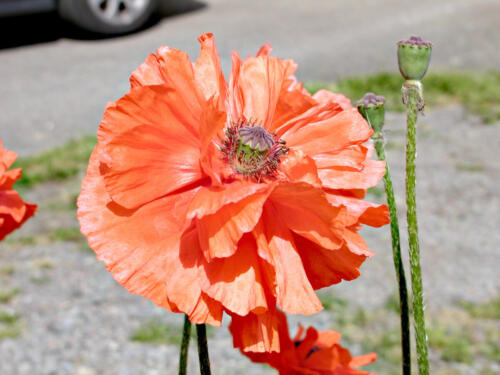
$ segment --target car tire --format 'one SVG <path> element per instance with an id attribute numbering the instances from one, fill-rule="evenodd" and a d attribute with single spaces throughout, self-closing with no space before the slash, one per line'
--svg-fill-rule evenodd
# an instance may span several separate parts
<path id="1" fill-rule="evenodd" d="M 145 24 L 157 8 L 158 0 L 58 0 L 58 11 L 63 18 L 75 24 L 80 27 L 92 32 L 111 35 L 116 34 L 121 34 L 133 31 L 139 28 Z"/>

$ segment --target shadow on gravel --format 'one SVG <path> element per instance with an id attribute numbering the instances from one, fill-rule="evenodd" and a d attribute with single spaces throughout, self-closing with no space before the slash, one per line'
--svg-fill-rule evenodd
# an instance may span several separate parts
<path id="1" fill-rule="evenodd" d="M 127 34 L 115 35 L 111 36 L 92 33 L 79 28 L 68 22 L 60 18 L 56 12 L 44 13 L 0 18 L 0 33 L 3 37 L 0 40 L 0 50 L 42 43 L 52 42 L 62 38 L 81 40 L 97 40 L 117 38 Z M 145 25 L 133 33 L 141 32 L 155 26 L 163 19 L 178 16 L 205 8 L 206 4 L 196 0 L 160 0 L 160 5 L 158 10 Z"/>

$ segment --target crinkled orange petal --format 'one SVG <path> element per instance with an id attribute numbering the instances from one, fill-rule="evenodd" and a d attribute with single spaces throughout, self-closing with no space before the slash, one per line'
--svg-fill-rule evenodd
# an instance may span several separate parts
<path id="1" fill-rule="evenodd" d="M 22 169 L 20 168 L 16 168 L 18 169 L 13 169 L 6 172 L 2 174 L 0 171 L 0 190 L 9 190 L 13 189 L 13 186 L 16 181 L 20 178 L 22 174 Z"/>
<path id="2" fill-rule="evenodd" d="M 246 235 L 239 241 L 237 252 L 231 257 L 213 260 L 209 263 L 205 263 L 200 267 L 201 287 L 204 292 L 214 299 L 221 302 L 225 308 L 238 315 L 243 316 L 251 312 L 261 313 L 266 311 L 268 307 L 267 299 L 265 289 L 265 276 L 261 270 L 262 267 L 268 267 L 263 260 L 259 259 L 256 249 L 256 245 L 253 237 Z"/>
<path id="3" fill-rule="evenodd" d="M 358 233 L 350 229 L 346 228 L 342 232 L 342 237 L 344 238 L 346 246 L 348 247 L 350 251 L 354 252 L 356 254 L 365 256 L 370 257 L 375 254 L 368 248 L 366 243 L 362 236 Z"/>
<path id="4" fill-rule="evenodd" d="M 33 216 L 37 209 L 36 205 L 24 202 L 16 190 L 12 190 L 14 184 L 21 176 L 21 168 L 6 171 L 13 164 L 17 157 L 17 153 L 8 150 L 2 147 L 2 141 L 0 138 L 0 241 L 13 231 L 21 227 L 26 220 Z"/>
<path id="5" fill-rule="evenodd" d="M 133 88 L 151 85 L 160 85 L 166 82 L 162 76 L 160 64 L 158 58 L 156 54 L 149 54 L 146 59 L 132 74 L 130 78 L 130 82 L 131 88 Z"/>
<path id="6" fill-rule="evenodd" d="M 252 231 L 259 220 L 262 212 L 263 206 L 270 192 L 265 190 L 263 193 L 253 194 L 237 202 L 228 204 L 223 207 L 215 213 L 210 215 L 206 215 L 201 218 L 196 220 L 196 226 L 199 236 L 200 246 L 204 253 L 206 259 L 209 261 L 215 258 L 227 257 L 233 255 L 237 249 L 237 243 L 245 233 Z M 267 185 L 268 190 L 271 185 Z"/>
<path id="7" fill-rule="evenodd" d="M 199 126 L 201 119 L 201 107 L 196 111 L 192 111 L 184 102 L 178 91 L 169 88 L 165 86 L 148 86 L 134 89 L 114 103 L 108 103 L 98 130 L 98 140 L 101 145 L 107 144 L 119 135 L 138 126 L 144 125 L 159 126 L 169 133 L 173 133 L 180 137 L 185 137 L 187 144 L 199 143 Z"/>
<path id="8" fill-rule="evenodd" d="M 287 178 L 291 182 L 304 182 L 316 187 L 321 187 L 321 180 L 319 179 L 317 166 L 314 160 L 300 151 L 290 150 L 286 156 L 281 162 L 280 166 L 280 170 Z"/>
<path id="9" fill-rule="evenodd" d="M 340 248 L 343 242 L 332 229 L 333 222 L 342 210 L 329 204 L 322 190 L 313 188 L 306 184 L 292 184 L 282 184 L 275 189 L 269 198 L 276 209 L 276 213 L 281 218 L 288 229 L 312 241 L 325 248 L 332 250 Z"/>
<path id="10" fill-rule="evenodd" d="M 4 191 L 0 190 L 0 214 L 7 215 L 11 216 L 14 221 L 19 222 L 22 220 L 26 213 L 26 206 L 23 200 L 19 195 L 17 191 L 12 190 L 8 190 Z"/>
<path id="11" fill-rule="evenodd" d="M 367 256 L 354 253 L 344 246 L 337 250 L 327 250 L 310 241 L 295 234 L 294 238 L 296 245 L 302 260 L 307 277 L 314 289 L 320 289 L 340 282 L 343 280 L 353 280 L 360 276 L 359 266 L 366 260 Z"/>
<path id="12" fill-rule="evenodd" d="M 225 110 L 218 108 L 218 100 L 211 96 L 203 106 L 203 111 L 201 117 L 200 131 L 201 153 L 201 162 L 206 174 L 211 175 L 214 173 L 211 169 L 214 162 L 207 159 L 215 155 L 208 154 L 210 145 L 215 144 L 215 139 L 224 139 L 224 134 L 223 130 L 227 120 L 227 114 Z M 215 176 L 211 179 L 217 182 L 220 180 L 219 176 Z M 221 158 L 219 153 L 216 157 L 220 160 Z"/>
<path id="13" fill-rule="evenodd" d="M 298 84 L 292 89 L 285 89 L 283 90 L 277 103 L 273 122 L 269 129 L 273 131 L 297 116 L 304 113 L 314 105 L 316 105 L 314 101 L 302 86 L 302 84 Z"/>
<path id="14" fill-rule="evenodd" d="M 329 168 L 327 169 L 319 169 L 318 172 L 320 178 L 324 186 L 331 189 L 367 189 L 378 184 L 378 183 L 385 173 L 385 162 L 373 160 L 366 160 L 361 171 L 354 171 L 350 170 Z"/>
<path id="15" fill-rule="evenodd" d="M 267 312 L 260 314 L 250 313 L 244 316 L 240 316 L 235 314 L 230 314 L 232 318 L 230 328 L 233 338 L 233 346 L 240 349 L 245 352 L 280 352 L 280 342 L 278 330 L 278 318 L 276 314 L 272 312 Z"/>
<path id="16" fill-rule="evenodd" d="M 269 42 L 261 46 L 256 55 L 257 57 L 260 56 L 269 56 L 272 51 L 272 46 Z"/>
<path id="17" fill-rule="evenodd" d="M 322 306 L 309 281 L 305 272 L 304 267 L 295 246 L 292 234 L 280 216 L 278 209 L 269 201 L 264 208 L 262 219 L 253 232 L 259 247 L 259 253 L 268 253 L 265 257 L 274 267 L 276 272 L 277 298 L 278 305 L 286 312 L 297 314 L 312 314 L 322 310 Z"/>
<path id="18" fill-rule="evenodd" d="M 285 139 L 287 143 L 287 147 L 294 148 L 302 151 L 309 156 L 313 156 L 317 154 L 339 150 L 350 145 L 364 142 L 369 139 L 373 131 L 356 109 L 346 111 L 343 111 L 329 119 L 306 125 L 292 132 L 288 132 Z"/>
<path id="19" fill-rule="evenodd" d="M 341 338 L 341 334 L 337 332 L 333 331 L 320 331 L 319 333 L 318 331 L 318 336 L 317 345 L 320 347 L 332 347 L 332 346 L 340 343 Z"/>
<path id="20" fill-rule="evenodd" d="M 228 87 L 229 98 L 228 101 L 228 111 L 229 117 L 232 122 L 237 122 L 242 119 L 243 109 L 243 96 L 242 91 L 239 84 L 239 77 L 241 69 L 242 62 L 239 54 L 234 50 L 231 54 L 232 64 Z"/>
<path id="21" fill-rule="evenodd" d="M 296 353 L 297 356 L 301 361 L 305 359 L 309 356 L 311 351 L 315 345 L 318 338 L 318 332 L 313 327 L 309 327 L 306 331 L 304 338 L 297 342 Z"/>
<path id="22" fill-rule="evenodd" d="M 13 219 L 12 215 L 8 214 L 0 214 L 0 241 L 4 239 L 8 234 L 21 227 L 28 219 L 34 215 L 37 210 L 37 205 L 29 203 L 24 203 L 25 209 L 23 217 L 18 221 Z"/>
<path id="23" fill-rule="evenodd" d="M 281 92 L 277 102 L 272 124 L 270 125 L 269 130 L 273 131 L 294 118 L 305 112 L 318 103 L 312 97 L 307 90 L 303 88 L 303 83 L 298 83 L 294 74 L 298 66 L 293 60 L 283 60 L 285 67 L 285 81 L 282 86 Z"/>
<path id="24" fill-rule="evenodd" d="M 321 169 L 335 167 L 358 171 L 363 169 L 367 156 L 368 149 L 363 145 L 353 145 L 336 152 L 331 152 L 314 155 L 314 160 L 318 168 Z"/>
<path id="25" fill-rule="evenodd" d="M 204 293 L 201 293 L 199 300 L 194 309 L 189 312 L 188 316 L 190 321 L 195 324 L 208 324 L 212 325 L 216 327 L 220 327 L 222 322 L 223 311 L 222 306 L 220 302 L 216 301 Z"/>
<path id="26" fill-rule="evenodd" d="M 351 102 L 348 98 L 341 94 L 334 93 L 330 91 L 322 89 L 316 92 L 313 97 L 316 101 L 325 103 L 335 103 L 341 106 L 343 110 L 348 110 L 353 108 Z"/>
<path id="27" fill-rule="evenodd" d="M 112 141 L 106 145 L 105 149 L 109 168 L 104 174 L 104 180 L 107 191 L 114 201 L 127 208 L 134 208 L 158 198 L 183 187 L 194 183 L 202 178 L 199 162 L 199 151 L 195 143 L 184 137 L 173 132 L 168 132 L 157 126 L 141 125 L 121 134 Z"/>
<path id="28" fill-rule="evenodd" d="M 243 117 L 248 121 L 256 121 L 257 124 L 266 128 L 270 128 L 272 123 L 280 93 L 285 80 L 286 67 L 282 60 L 274 57 L 266 56 L 246 58 L 241 66 L 238 78 L 238 84 L 241 91 L 242 101 Z"/>
<path id="29" fill-rule="evenodd" d="M 17 158 L 17 153 L 13 151 L 11 151 L 5 148 L 3 148 L 2 140 L 0 138 L 0 174 L 4 172 L 9 168 L 10 168 Z"/>
<path id="30" fill-rule="evenodd" d="M 346 374 L 350 374 L 349 364 L 351 359 L 351 356 L 348 350 L 338 345 L 334 345 L 333 347 L 320 349 L 311 354 L 311 355 L 302 362 L 302 366 L 319 371 L 325 374 Z"/>
<path id="31" fill-rule="evenodd" d="M 343 196 L 336 194 L 326 194 L 326 195 L 329 202 L 335 206 L 342 206 L 346 207 L 350 220 L 345 224 L 348 226 L 358 223 L 357 222 L 375 227 L 380 227 L 389 223 L 390 222 L 389 215 L 389 211 L 387 206 L 382 204 L 376 204 L 355 198 Z"/>
<path id="32" fill-rule="evenodd" d="M 96 253 L 98 258 L 105 263 L 107 269 L 119 283 L 132 293 L 141 295 L 152 300 L 156 304 L 170 310 L 175 309 L 167 298 L 167 287 L 172 270 L 167 268 L 167 261 L 172 252 L 178 253 L 180 237 L 184 225 L 185 213 L 195 191 L 189 191 L 178 195 L 156 200 L 135 210 L 123 208 L 112 201 L 105 189 L 104 180 L 100 172 L 99 166 L 102 150 L 97 146 L 90 159 L 87 174 L 82 183 L 82 191 L 78 199 L 78 217 L 82 232 L 88 239 L 89 245 Z M 196 300 L 199 296 L 190 296 Z"/>
<path id="33" fill-rule="evenodd" d="M 350 366 L 355 367 L 365 366 L 366 365 L 372 363 L 376 360 L 378 354 L 374 353 L 369 353 L 367 354 L 354 357 L 353 357 L 350 363 Z"/>
<path id="34" fill-rule="evenodd" d="M 278 126 L 275 130 L 277 136 L 286 140 L 289 135 L 309 124 L 319 122 L 330 119 L 342 111 L 342 109 L 337 103 L 321 103 L 314 105 L 302 113 L 297 114 L 284 123 Z"/>
<path id="35" fill-rule="evenodd" d="M 235 203 L 251 195 L 262 192 L 268 189 L 266 185 L 243 180 L 235 180 L 234 182 L 225 184 L 221 186 L 213 186 L 201 187 L 196 194 L 190 205 L 187 216 L 189 218 L 201 218 L 206 215 L 210 215 L 215 213 L 227 204 Z"/>
<path id="36" fill-rule="evenodd" d="M 206 100 L 213 98 L 217 99 L 222 107 L 226 101 L 227 91 L 227 86 L 220 64 L 220 62 L 213 34 L 209 33 L 203 33 L 198 39 L 201 45 L 201 50 L 198 59 L 194 64 L 194 76 L 197 82 L 200 86 Z M 218 108 L 223 110 L 223 107 Z"/>
<path id="37" fill-rule="evenodd" d="M 160 85 L 163 87 L 175 90 L 180 97 L 179 103 L 182 103 L 182 107 L 186 107 L 187 111 L 198 116 L 201 112 L 201 104 L 203 97 L 199 83 L 196 81 L 194 69 L 189 57 L 185 52 L 169 47 L 164 46 L 157 49 L 155 55 L 149 55 L 145 62 L 138 67 L 132 74 L 130 78 L 131 87 L 132 89 L 143 86 L 149 86 Z"/>
<path id="38" fill-rule="evenodd" d="M 257 353 L 241 350 L 243 354 L 254 362 L 267 364 L 277 369 L 280 375 L 375 375 L 355 368 L 355 367 L 366 364 L 375 359 L 373 354 L 353 358 L 348 350 L 339 345 L 340 334 L 333 331 L 325 331 L 319 332 L 310 326 L 304 337 L 304 330 L 299 324 L 299 332 L 292 342 L 289 335 L 286 317 L 282 312 L 277 311 L 273 314 L 278 318 L 278 328 L 280 344 L 280 352 L 263 352 Z M 235 344 L 240 344 L 244 332 L 235 328 L 232 323 L 230 328 Z"/>

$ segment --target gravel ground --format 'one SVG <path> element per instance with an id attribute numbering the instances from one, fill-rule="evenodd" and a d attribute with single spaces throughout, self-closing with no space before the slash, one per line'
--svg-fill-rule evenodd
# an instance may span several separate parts
<path id="1" fill-rule="evenodd" d="M 4 310 L 21 314 L 22 334 L 17 338 L 0 341 L 0 375 L 131 375 L 176 374 L 178 348 L 170 345 L 155 345 L 132 342 L 129 335 L 143 322 L 155 318 L 174 325 L 181 324 L 181 316 L 167 313 L 141 297 L 131 295 L 118 285 L 91 253 L 82 250 L 81 243 L 58 242 L 28 246 L 3 243 L 0 247 L 0 265 L 2 269 L 13 268 L 13 274 L 0 276 L 2 288 L 18 288 L 21 292 L 9 302 L 0 306 Z M 498 245 L 500 241 L 500 225 L 498 184 L 500 180 L 498 153 L 500 146 L 500 125 L 486 126 L 456 105 L 431 112 L 419 122 L 418 185 L 419 218 L 426 299 L 429 313 L 445 308 L 453 308 L 457 301 L 485 301 L 498 295 L 500 288 Z M 331 291 L 370 311 L 380 308 L 395 289 L 394 275 L 388 228 L 363 230 L 368 243 L 378 255 L 364 263 L 360 279 L 333 287 Z M 251 363 L 233 349 L 226 328 L 215 330 L 209 341 L 214 374 L 272 374 L 271 370 Z M 403 115 L 390 113 L 386 129 L 386 138 L 391 169 L 396 185 L 396 198 L 399 205 L 404 206 L 403 173 L 404 162 L 402 149 L 404 142 Z M 72 212 L 42 210 L 37 216 L 12 237 L 17 238 L 59 227 L 73 227 L 77 224 Z M 78 180 L 63 184 L 47 184 L 28 192 L 27 197 L 33 201 L 42 201 L 76 188 Z M 313 323 L 320 329 L 332 328 L 332 312 L 323 312 L 313 317 L 295 317 L 292 322 Z M 474 375 L 479 374 L 478 364 L 454 366 L 453 371 L 436 373 Z M 188 373 L 196 375 L 196 349 L 192 347 Z M 440 369 L 443 363 L 433 354 L 433 366 Z M 500 371 L 500 364 L 491 364 L 492 368 Z M 400 228 L 404 238 L 405 228 Z"/>

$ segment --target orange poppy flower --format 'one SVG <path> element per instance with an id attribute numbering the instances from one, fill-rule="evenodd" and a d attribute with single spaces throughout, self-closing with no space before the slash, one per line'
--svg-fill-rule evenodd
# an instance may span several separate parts
<path id="1" fill-rule="evenodd" d="M 21 176 L 22 171 L 20 168 L 8 170 L 17 157 L 17 154 L 2 147 L 2 142 L 0 138 L 0 240 L 4 239 L 8 234 L 22 226 L 23 223 L 35 213 L 37 206 L 33 204 L 24 202 L 17 191 L 13 190 L 13 185 Z"/>
<path id="2" fill-rule="evenodd" d="M 305 331 L 301 325 L 294 339 L 290 339 L 286 316 L 282 312 L 277 311 L 279 337 L 281 348 L 280 352 L 265 353 L 241 352 L 254 362 L 267 364 L 278 370 L 280 375 L 376 375 L 356 368 L 376 361 L 376 352 L 356 357 L 352 357 L 349 351 L 340 345 L 341 334 L 333 331 L 318 331 L 311 326 Z M 230 329 L 236 341 L 242 332 L 231 325 Z"/>
<path id="3" fill-rule="evenodd" d="M 365 143 L 373 132 L 344 96 L 322 91 L 312 96 L 294 78 L 295 63 L 270 56 L 270 45 L 264 45 L 256 56 L 242 60 L 234 51 L 230 77 L 227 83 L 222 72 L 213 36 L 205 33 L 200 37 L 201 51 L 198 60 L 192 64 L 186 52 L 162 46 L 131 74 L 131 91 L 116 102 L 108 104 L 98 131 L 98 143 L 91 157 L 78 202 L 78 215 L 82 232 L 114 278 L 129 291 L 143 296 L 171 311 L 186 313 L 193 322 L 220 325 L 223 311 L 231 314 L 236 325 L 248 327 L 249 334 L 242 346 L 249 350 L 279 350 L 276 319 L 273 315 L 276 304 L 289 313 L 313 314 L 323 308 L 314 290 L 359 276 L 359 266 L 372 254 L 357 231 L 362 224 L 381 226 L 388 222 L 387 207 L 361 201 L 368 187 L 375 185 L 384 174 L 384 164 L 370 159 L 372 148 Z"/>

